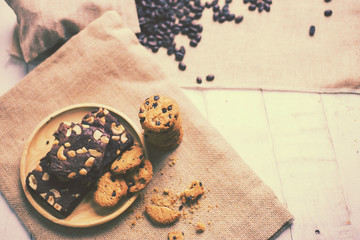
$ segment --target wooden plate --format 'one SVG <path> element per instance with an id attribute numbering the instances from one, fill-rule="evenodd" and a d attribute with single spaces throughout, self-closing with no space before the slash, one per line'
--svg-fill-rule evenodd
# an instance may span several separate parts
<path id="1" fill-rule="evenodd" d="M 101 224 L 111 220 L 123 213 L 137 198 L 138 194 L 127 196 L 115 206 L 111 208 L 102 208 L 94 203 L 92 197 L 92 191 L 88 194 L 68 217 L 64 218 L 60 218 L 59 214 L 36 195 L 29 191 L 26 185 L 26 175 L 33 170 L 50 149 L 54 139 L 53 134 L 57 129 L 60 123 L 66 121 L 70 121 L 80 123 L 82 118 L 88 113 L 101 107 L 108 109 L 134 137 L 134 141 L 140 144 L 144 149 L 145 157 L 149 158 L 144 143 L 143 138 L 131 120 L 122 113 L 115 109 L 105 105 L 88 103 L 70 106 L 57 111 L 46 117 L 36 128 L 31 135 L 26 145 L 21 159 L 20 172 L 20 176 L 23 190 L 28 200 L 37 211 L 46 218 L 57 224 L 73 227 L 89 227 Z"/>

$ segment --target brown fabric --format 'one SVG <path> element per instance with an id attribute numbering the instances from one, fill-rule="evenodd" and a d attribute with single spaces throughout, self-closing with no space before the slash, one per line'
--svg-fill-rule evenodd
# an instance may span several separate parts
<path id="1" fill-rule="evenodd" d="M 5 0 L 13 10 L 17 17 L 18 24 L 14 31 L 13 38 L 11 44 L 10 53 L 15 56 L 22 58 L 27 62 L 35 59 L 40 60 L 49 56 L 65 42 L 105 12 L 109 10 L 116 10 L 122 17 L 125 25 L 135 32 L 139 32 L 139 27 L 135 3 L 133 0 L 84 0 L 68 1 L 46 0 Z"/>
<path id="2" fill-rule="evenodd" d="M 267 239 L 291 222 L 293 217 L 279 201 L 269 187 L 264 184 L 221 136 L 202 116 L 182 92 L 178 85 L 171 80 L 155 62 L 153 58 L 138 42 L 133 32 L 124 27 L 118 14 L 112 10 L 96 20 L 69 41 L 54 54 L 31 72 L 18 84 L 0 98 L 0 189 L 31 234 L 38 239 L 68 239 L 72 238 L 87 239 L 166 239 L 167 233 L 175 228 L 185 232 L 186 239 Z M 179 103 L 183 118 L 184 138 L 179 147 L 173 151 L 161 151 L 149 146 L 150 159 L 154 166 L 154 177 L 144 194 L 149 198 L 154 187 L 159 189 L 168 188 L 180 193 L 195 179 L 202 181 L 206 189 L 210 189 L 201 200 L 201 208 L 191 217 L 193 224 L 189 224 L 189 219 L 181 219 L 175 226 L 165 227 L 155 227 L 147 219 L 139 220 L 133 230 L 129 225 L 129 220 L 134 219 L 134 214 L 142 211 L 144 202 L 140 200 L 132 207 L 136 213 L 128 211 L 114 220 L 102 225 L 86 229 L 77 229 L 60 226 L 48 221 L 35 211 L 26 199 L 22 191 L 19 178 L 19 167 L 21 155 L 28 137 L 40 121 L 49 114 L 68 105 L 87 102 L 96 102 L 108 105 L 120 110 L 133 120 L 140 129 L 137 114 L 140 105 L 145 98 L 156 93 L 172 97 Z M 195 233 L 195 225 L 197 221 L 212 223 L 201 235 Z M 169 153 L 177 158 L 175 166 L 169 168 L 168 163 Z M 216 207 L 207 211 L 209 204 Z M 164 175 L 159 174 L 162 169 Z"/>

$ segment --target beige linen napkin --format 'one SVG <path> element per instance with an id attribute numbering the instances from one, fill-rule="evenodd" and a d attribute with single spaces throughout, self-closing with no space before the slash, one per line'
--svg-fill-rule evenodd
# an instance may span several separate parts
<path id="1" fill-rule="evenodd" d="M 46 0 L 5 0 L 13 10 L 17 17 L 18 24 L 14 30 L 13 37 L 11 44 L 10 53 L 14 56 L 22 58 L 27 62 L 36 59 L 48 57 L 65 42 L 105 12 L 111 10 L 116 10 L 122 17 L 125 25 L 135 32 L 139 32 L 139 27 L 135 1 L 131 0 L 84 0 L 68 1 Z"/>
<path id="2" fill-rule="evenodd" d="M 183 230 L 187 239 L 267 239 L 280 232 L 292 222 L 293 217 L 273 193 L 235 152 L 226 141 L 201 115 L 181 90 L 155 61 L 151 55 L 139 44 L 133 32 L 125 28 L 118 14 L 112 10 L 96 20 L 69 41 L 54 54 L 31 72 L 18 84 L 0 98 L 0 189 L 24 224 L 36 239 L 68 239 L 72 238 L 87 239 L 166 239 L 168 232 L 174 229 Z M 184 138 L 179 147 L 173 151 L 161 151 L 149 146 L 149 157 L 154 166 L 154 177 L 144 194 L 151 197 L 153 188 L 169 188 L 179 193 L 195 179 L 202 181 L 206 189 L 210 189 L 201 200 L 201 208 L 190 218 L 182 219 L 173 226 L 159 227 L 152 225 L 146 218 L 139 221 L 133 229 L 129 227 L 129 220 L 134 219 L 134 214 L 142 211 L 144 202 L 139 200 L 132 207 L 134 213 L 128 211 L 110 222 L 98 226 L 85 229 L 69 228 L 52 223 L 43 217 L 29 204 L 22 191 L 19 176 L 20 159 L 27 139 L 39 122 L 49 114 L 68 105 L 87 102 L 95 102 L 111 106 L 123 112 L 135 122 L 140 129 L 137 115 L 140 103 L 147 97 L 156 93 L 173 97 L 180 105 L 183 118 Z M 211 223 L 203 234 L 196 234 L 194 225 L 198 221 Z M 177 158 L 176 164 L 172 167 L 167 166 L 169 154 Z M 209 205 L 218 207 L 207 210 Z M 194 224 L 188 224 L 191 218 Z M 159 173 L 164 170 L 164 175 Z"/>

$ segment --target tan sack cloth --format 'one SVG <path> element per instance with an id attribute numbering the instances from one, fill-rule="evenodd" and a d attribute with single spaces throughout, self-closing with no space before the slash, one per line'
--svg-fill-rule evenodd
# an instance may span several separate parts
<path id="1" fill-rule="evenodd" d="M 183 230 L 187 239 L 238 239 L 255 240 L 268 239 L 289 225 L 292 221 L 293 217 L 270 189 L 249 167 L 237 154 L 220 134 L 208 123 L 182 91 L 155 61 L 149 52 L 139 44 L 133 32 L 123 26 L 120 16 L 112 10 L 96 20 L 66 43 L 56 52 L 31 72 L 19 83 L 0 98 L 0 190 L 32 235 L 37 239 L 165 239 L 172 227 L 158 227 L 152 224 L 145 218 L 137 222 L 133 230 L 128 222 L 135 218 L 135 213 L 142 213 L 144 203 L 141 199 L 133 205 L 134 212 L 128 211 L 111 221 L 99 226 L 83 229 L 69 228 L 52 223 L 43 217 L 29 204 L 22 191 L 19 175 L 19 168 L 21 156 L 28 137 L 41 120 L 51 113 L 69 105 L 88 102 L 101 103 L 115 108 L 127 115 L 141 129 L 137 114 L 144 99 L 155 94 L 170 96 L 178 102 L 183 119 L 184 137 L 179 147 L 173 151 L 162 151 L 148 145 L 150 159 L 154 166 L 154 177 L 144 192 L 144 196 L 151 196 L 155 187 L 159 189 L 169 188 L 180 194 L 194 179 L 200 180 L 205 187 L 207 194 L 200 200 L 202 207 L 193 216 L 193 221 L 212 222 L 203 234 L 196 234 L 194 225 L 188 223 L 189 219 L 180 219 L 175 228 Z M 168 155 L 176 156 L 177 162 L 172 168 L 168 166 Z M 218 207 L 206 212 L 208 204 Z M 165 175 L 160 175 L 161 168 Z"/>
<path id="2" fill-rule="evenodd" d="M 5 0 L 13 10 L 17 17 L 18 24 L 14 31 L 10 53 L 15 56 L 23 58 L 27 62 L 40 57 L 45 58 L 51 54 L 65 42 L 85 27 L 91 22 L 100 16 L 106 11 L 111 10 L 116 10 L 122 16 L 124 24 L 135 32 L 139 32 L 139 27 L 135 1 L 131 0 L 82 0 L 68 1 L 46 0 Z"/>

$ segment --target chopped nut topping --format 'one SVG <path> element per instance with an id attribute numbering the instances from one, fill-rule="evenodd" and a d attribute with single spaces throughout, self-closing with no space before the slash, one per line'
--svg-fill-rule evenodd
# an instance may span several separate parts
<path id="1" fill-rule="evenodd" d="M 114 134 L 118 135 L 122 134 L 125 130 L 124 127 L 120 124 L 118 127 L 114 121 L 111 125 L 111 129 L 113 133 Z"/>
<path id="2" fill-rule="evenodd" d="M 95 157 L 103 156 L 102 155 L 102 153 L 98 151 L 93 149 L 89 149 L 90 156 L 91 155 Z"/>
<path id="3" fill-rule="evenodd" d="M 87 122 L 91 124 L 94 123 L 94 117 L 91 116 L 86 119 L 84 120 Z"/>
<path id="4" fill-rule="evenodd" d="M 72 173 L 69 173 L 67 177 L 71 179 L 73 179 L 76 175 L 76 173 L 74 172 L 70 172 Z"/>
<path id="5" fill-rule="evenodd" d="M 67 159 L 65 155 L 64 154 L 64 146 L 61 146 L 58 150 L 57 155 L 58 159 L 66 161 L 65 160 Z"/>
<path id="6" fill-rule="evenodd" d="M 82 131 L 81 127 L 79 125 L 75 125 L 73 129 L 77 135 L 80 135 Z"/>
<path id="7" fill-rule="evenodd" d="M 36 190 L 37 188 L 37 181 L 34 175 L 30 175 L 29 178 L 29 185 L 32 189 Z"/>
<path id="8" fill-rule="evenodd" d="M 125 133 L 121 135 L 121 141 L 122 143 L 126 143 L 126 142 L 128 139 L 126 135 L 126 133 Z"/>
<path id="9" fill-rule="evenodd" d="M 55 201 L 53 196 L 52 195 L 50 196 L 49 197 L 47 201 L 50 205 L 53 205 Z"/>
<path id="10" fill-rule="evenodd" d="M 44 181 L 48 181 L 50 178 L 49 174 L 46 172 L 45 172 L 42 177 L 43 182 Z"/>
<path id="11" fill-rule="evenodd" d="M 83 176 L 87 174 L 87 170 L 83 168 L 80 170 L 79 171 L 80 175 L 84 175 Z"/>
<path id="12" fill-rule="evenodd" d="M 98 130 L 95 130 L 93 134 L 93 138 L 96 140 L 99 140 L 101 138 L 102 134 L 102 132 Z"/>
<path id="13" fill-rule="evenodd" d="M 89 157 L 85 163 L 85 166 L 88 167 L 92 167 L 93 163 L 94 163 L 95 159 L 94 157 Z"/>
<path id="14" fill-rule="evenodd" d="M 77 148 L 76 153 L 79 154 L 87 153 L 89 151 L 84 147 L 80 149 L 78 149 Z"/>
<path id="15" fill-rule="evenodd" d="M 105 143 L 105 144 L 109 143 L 109 138 L 106 136 L 102 136 L 101 138 L 101 142 Z"/>
<path id="16" fill-rule="evenodd" d="M 55 209 L 59 211 L 61 211 L 62 208 L 61 205 L 60 205 L 57 203 L 55 203 L 54 206 Z"/>
<path id="17" fill-rule="evenodd" d="M 51 191 L 53 193 L 55 198 L 60 198 L 61 196 L 59 192 L 57 191 L 59 190 L 54 189 L 50 189 L 50 193 Z"/>
<path id="18" fill-rule="evenodd" d="M 69 152 L 68 150 L 68 156 L 71 157 L 75 157 L 76 156 L 76 152 L 74 150 L 70 150 Z"/>
<path id="19" fill-rule="evenodd" d="M 66 135 L 64 136 L 68 137 L 71 136 L 72 130 L 70 127 L 67 131 Z"/>

